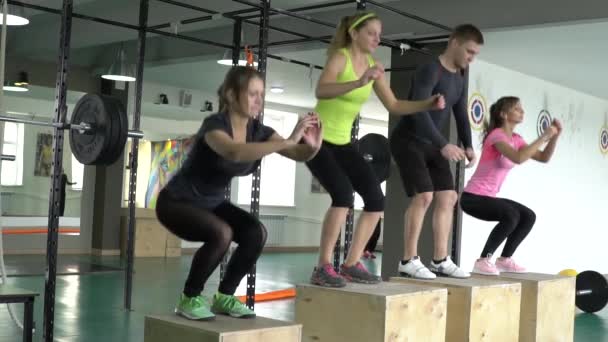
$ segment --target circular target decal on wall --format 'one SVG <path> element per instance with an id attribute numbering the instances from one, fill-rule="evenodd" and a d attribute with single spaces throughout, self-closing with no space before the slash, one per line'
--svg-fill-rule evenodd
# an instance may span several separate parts
<path id="1" fill-rule="evenodd" d="M 486 102 L 484 97 L 479 93 L 473 93 L 469 99 L 468 112 L 469 119 L 471 126 L 474 130 L 482 130 L 484 125 L 484 121 L 487 110 Z"/>
<path id="2" fill-rule="evenodd" d="M 603 154 L 607 154 L 608 152 L 608 127 L 606 126 L 604 126 L 600 131 L 600 149 Z"/>
<path id="3" fill-rule="evenodd" d="M 539 137 L 544 133 L 545 129 L 546 129 L 551 125 L 552 121 L 551 115 L 550 114 L 547 110 L 543 109 L 539 114 L 537 121 L 537 132 Z"/>

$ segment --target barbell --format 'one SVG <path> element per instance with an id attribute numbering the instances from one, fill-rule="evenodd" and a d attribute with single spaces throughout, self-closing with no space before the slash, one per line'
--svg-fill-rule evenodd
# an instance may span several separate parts
<path id="1" fill-rule="evenodd" d="M 588 313 L 594 313 L 603 309 L 608 302 L 608 281 L 605 276 L 595 271 L 588 270 L 580 273 L 576 275 L 576 306 L 581 310 Z"/>
<path id="2" fill-rule="evenodd" d="M 608 281 L 605 276 L 595 271 L 585 271 L 578 274 L 574 269 L 566 269 L 559 272 L 558 274 L 563 276 L 576 277 L 576 297 L 575 295 L 576 306 L 581 310 L 588 313 L 593 313 L 602 310 L 608 302 Z"/>
<path id="3" fill-rule="evenodd" d="M 79 99 L 75 106 L 69 123 L 49 122 L 29 120 L 7 116 L 0 116 L 0 121 L 52 127 L 70 130 L 69 137 L 72 152 L 79 162 L 86 165 L 108 165 L 114 163 L 121 155 L 128 137 L 137 138 L 143 138 L 143 131 L 128 131 L 128 120 L 124 106 L 120 100 L 106 95 L 86 94 Z"/>

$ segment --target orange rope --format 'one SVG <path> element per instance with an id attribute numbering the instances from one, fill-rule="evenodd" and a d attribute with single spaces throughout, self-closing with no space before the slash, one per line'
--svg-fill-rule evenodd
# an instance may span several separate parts
<path id="1" fill-rule="evenodd" d="M 8 235 L 26 235 L 41 234 L 45 234 L 48 232 L 48 228 L 43 228 L 21 229 L 8 229 L 4 228 L 2 231 L 3 234 Z M 59 228 L 59 234 L 80 234 L 80 228 Z"/>
<path id="2" fill-rule="evenodd" d="M 261 302 L 271 301 L 283 299 L 296 298 L 296 292 L 295 288 L 290 288 L 288 289 L 273 291 L 265 293 L 255 294 L 254 300 L 256 303 Z M 236 296 L 241 302 L 245 303 L 246 299 L 246 296 Z"/>

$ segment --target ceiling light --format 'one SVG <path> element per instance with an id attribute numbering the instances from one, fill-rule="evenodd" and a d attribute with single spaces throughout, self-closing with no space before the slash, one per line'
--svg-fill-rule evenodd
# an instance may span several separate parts
<path id="1" fill-rule="evenodd" d="M 277 94 L 280 94 L 284 92 L 284 88 L 281 86 L 272 86 L 270 90 L 270 92 Z"/>
<path id="2" fill-rule="evenodd" d="M 110 67 L 107 73 L 101 76 L 101 77 L 105 79 L 117 81 L 132 82 L 136 80 L 134 76 L 134 72 L 133 67 L 127 64 L 126 59 L 126 54 L 123 47 L 121 46 L 114 61 Z"/>
<path id="3" fill-rule="evenodd" d="M 9 6 L 9 12 L 13 14 L 7 14 L 7 26 L 23 26 L 28 24 L 29 20 L 25 16 L 25 11 L 23 7 L 19 6 Z M 0 5 L 0 25 L 4 24 L 3 23 L 2 7 Z"/>
<path id="4" fill-rule="evenodd" d="M 228 49 L 224 52 L 224 53 L 222 58 L 217 61 L 218 64 L 229 66 L 232 66 L 232 51 Z M 246 66 L 247 64 L 246 56 L 244 52 L 239 53 L 239 58 L 238 65 L 241 66 Z M 256 67 L 258 66 L 258 62 L 257 62 L 254 54 L 254 59 L 253 66 Z"/>
<path id="5" fill-rule="evenodd" d="M 23 86 L 9 85 L 4 85 L 3 88 L 4 91 L 21 92 L 26 92 L 30 90 L 28 88 Z"/>

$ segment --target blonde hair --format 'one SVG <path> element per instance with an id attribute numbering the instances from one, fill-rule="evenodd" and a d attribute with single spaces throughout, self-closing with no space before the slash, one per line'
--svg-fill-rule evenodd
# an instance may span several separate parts
<path id="1" fill-rule="evenodd" d="M 352 40 L 348 30 L 354 30 L 358 31 L 367 24 L 370 20 L 379 20 L 379 17 L 372 12 L 358 12 L 355 14 L 350 16 L 346 16 L 341 19 L 336 31 L 328 48 L 327 53 L 329 55 L 331 55 L 338 50 L 342 48 L 348 47 L 352 44 Z M 369 17 L 357 23 L 357 21 L 366 16 L 370 16 Z M 351 26 L 356 23 L 354 27 Z"/>

